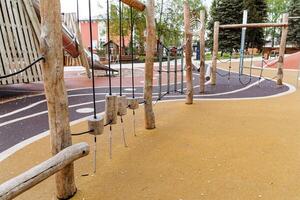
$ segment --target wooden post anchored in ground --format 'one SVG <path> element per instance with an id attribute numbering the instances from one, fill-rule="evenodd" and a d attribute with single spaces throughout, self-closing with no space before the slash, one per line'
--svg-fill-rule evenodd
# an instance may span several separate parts
<path id="1" fill-rule="evenodd" d="M 201 24 L 200 35 L 200 93 L 205 93 L 205 12 L 206 11 L 202 10 L 200 12 L 200 20 Z"/>
<path id="2" fill-rule="evenodd" d="M 194 94 L 193 87 L 193 80 L 192 69 L 193 71 L 192 62 L 192 36 L 190 22 L 190 9 L 188 1 L 184 1 L 184 19 L 185 39 L 185 50 L 186 70 L 186 83 L 187 87 L 186 96 L 186 104 L 193 104 L 193 92 Z"/>
<path id="3" fill-rule="evenodd" d="M 14 198 L 33 187 L 44 180 L 48 178 L 62 169 L 66 166 L 78 159 L 83 157 L 89 154 L 89 147 L 87 143 L 80 143 L 69 147 L 60 152 L 53 157 L 36 166 L 16 177 L 0 185 L 0 200 L 9 200 Z"/>
<path id="4" fill-rule="evenodd" d="M 80 31 L 80 25 L 79 21 L 77 21 L 76 28 L 76 35 L 78 42 L 78 46 L 80 54 L 80 59 L 83 66 L 84 67 L 86 68 L 86 71 L 88 78 L 91 78 L 90 66 L 88 60 L 86 53 L 83 46 L 82 35 Z"/>
<path id="5" fill-rule="evenodd" d="M 280 43 L 279 56 L 277 67 L 278 68 L 277 77 L 277 85 L 282 85 L 283 83 L 283 73 L 284 57 L 286 48 L 286 44 L 288 32 L 288 26 L 286 26 L 282 28 L 281 41 Z M 283 14 L 283 19 L 282 23 L 284 23 L 288 24 L 288 13 L 284 13 L 286 14 Z"/>
<path id="6" fill-rule="evenodd" d="M 155 14 L 155 9 L 154 0 L 147 0 L 146 9 L 146 28 L 147 32 L 146 43 L 146 61 L 145 66 L 144 97 L 145 103 L 144 107 L 145 115 L 145 128 L 148 129 L 154 129 L 155 127 L 155 117 L 153 109 L 152 99 L 153 85 L 153 73 L 154 59 L 154 55 L 156 47 L 156 37 L 155 18 L 154 20 Z"/>
<path id="7" fill-rule="evenodd" d="M 62 28 L 61 15 L 60 0 L 40 0 L 41 22 L 41 36 L 40 41 L 41 51 L 45 58 L 43 69 L 44 87 L 47 100 L 50 131 L 52 150 L 52 154 L 55 155 L 64 149 L 72 145 L 72 141 L 70 131 L 68 107 L 68 100 L 64 80 L 63 56 L 62 35 Z M 58 199 L 67 199 L 71 197 L 76 193 L 76 189 L 74 177 L 74 167 L 72 163 L 57 173 L 55 178 L 56 184 L 56 194 Z"/>
<path id="8" fill-rule="evenodd" d="M 219 41 L 219 28 L 220 24 L 218 21 L 214 23 L 214 41 L 213 48 L 212 65 L 212 73 L 211 78 L 212 76 L 211 83 L 212 85 L 216 85 L 216 78 L 217 66 L 217 62 Z"/>

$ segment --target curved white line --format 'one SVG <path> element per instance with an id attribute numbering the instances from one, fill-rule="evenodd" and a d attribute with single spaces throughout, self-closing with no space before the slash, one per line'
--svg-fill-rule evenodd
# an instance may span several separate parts
<path id="1" fill-rule="evenodd" d="M 36 113 L 33 114 L 18 118 L 4 122 L 0 124 L 0 127 L 8 125 L 19 121 L 27 119 L 38 116 L 44 114 L 48 113 L 48 111 L 44 111 Z M 69 106 L 69 108 L 72 108 L 85 105 L 88 105 L 94 102 L 84 102 L 86 103 L 76 104 Z M 100 101 L 96 101 L 96 103 L 104 102 L 106 100 L 98 100 Z"/>
<path id="2" fill-rule="evenodd" d="M 1 153 L 0 154 L 0 162 L 1 162 L 9 157 L 18 151 L 35 142 L 49 135 L 49 130 L 42 133 L 23 141 L 17 144 Z M 289 84 L 285 83 L 286 86 L 289 87 L 289 90 L 285 92 L 274 95 L 262 97 L 241 98 L 230 98 L 216 99 L 212 98 L 202 99 L 195 99 L 195 101 L 225 101 L 244 100 L 251 100 L 268 99 L 282 96 L 294 93 L 297 89 L 295 87 Z M 70 122 L 71 126 L 84 121 L 89 117 L 83 117 L 85 118 L 80 119 Z M 157 103 L 163 103 L 181 101 L 185 101 L 185 99 L 178 99 L 174 100 L 168 100 L 160 101 Z M 104 114 L 103 112 L 100 114 Z"/>
<path id="3" fill-rule="evenodd" d="M 39 105 L 46 102 L 46 100 L 44 99 L 27 106 L 16 110 L 5 114 L 0 116 L 0 119 L 3 118 L 10 116 L 29 109 Z M 79 94 L 69 95 L 68 98 L 84 96 L 89 96 L 93 95 L 88 93 L 86 94 Z M 108 93 L 96 93 L 97 97 L 98 96 L 106 95 Z M 144 93 L 134 93 L 138 95 L 142 95 Z M 123 93 L 123 94 L 127 95 L 126 94 L 130 95 L 132 93 Z"/>

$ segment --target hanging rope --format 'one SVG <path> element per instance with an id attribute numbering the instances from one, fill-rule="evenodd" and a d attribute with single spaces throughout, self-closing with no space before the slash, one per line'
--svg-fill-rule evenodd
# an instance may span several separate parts
<path id="1" fill-rule="evenodd" d="M 132 98 L 135 98 L 135 87 L 134 72 L 134 59 L 133 44 L 133 25 L 134 27 L 133 20 L 133 9 L 134 8 L 130 7 L 130 15 L 131 31 L 131 42 L 130 46 L 131 50 L 131 63 L 132 79 Z"/>
<path id="2" fill-rule="evenodd" d="M 109 74 L 109 95 L 112 95 L 112 84 L 111 75 L 112 77 L 111 70 L 111 56 L 110 41 L 111 43 L 110 38 L 110 21 L 109 6 L 109 0 L 107 0 L 107 28 L 108 44 L 108 58 Z"/>
<path id="3" fill-rule="evenodd" d="M 93 98 L 93 107 L 94 119 L 98 118 L 97 117 L 96 103 L 95 86 L 95 81 L 94 64 L 94 58 L 93 49 L 92 26 L 92 22 L 91 5 L 91 0 L 89 0 L 89 20 L 90 36 L 90 44 L 91 56 L 91 60 L 92 76 L 92 82 Z"/>
<path id="4" fill-rule="evenodd" d="M 10 74 L 2 76 L 0 76 L 0 79 L 3 79 L 18 75 L 19 74 L 27 70 L 33 66 L 34 65 L 41 61 L 44 61 L 45 60 L 44 56 L 42 56 L 40 57 L 29 65 L 24 68 L 21 70 L 17 72 Z"/>
<path id="5" fill-rule="evenodd" d="M 239 79 L 240 85 L 241 83 L 244 87 L 245 86 L 249 85 L 252 81 L 252 72 L 253 66 L 254 50 L 254 43 L 256 35 L 256 32 L 254 32 L 255 34 L 252 39 L 251 46 L 252 50 L 251 55 L 251 60 L 249 70 L 249 76 L 248 74 L 249 78 L 248 81 L 244 82 L 243 83 L 242 79 L 243 73 L 242 75 L 240 71 L 239 73 Z"/>
<path id="6" fill-rule="evenodd" d="M 119 87 L 120 92 L 120 96 L 122 96 L 122 38 L 123 34 L 122 19 L 122 4 L 121 0 L 119 0 L 119 64 L 120 68 L 119 66 L 120 72 L 119 70 L 120 80 L 120 89 Z"/>

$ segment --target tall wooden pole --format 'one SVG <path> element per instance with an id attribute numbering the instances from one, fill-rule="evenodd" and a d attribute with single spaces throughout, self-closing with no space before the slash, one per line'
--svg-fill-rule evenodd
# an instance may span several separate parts
<path id="1" fill-rule="evenodd" d="M 202 10 L 200 12 L 200 20 L 201 24 L 200 35 L 200 93 L 205 93 L 205 12 L 206 11 Z"/>
<path id="2" fill-rule="evenodd" d="M 68 107 L 68 100 L 64 80 L 63 57 L 62 32 L 60 0 L 40 0 L 41 20 L 41 36 L 40 41 L 41 51 L 45 58 L 43 69 L 44 87 L 47 100 L 49 122 L 51 138 L 52 154 L 55 155 L 67 147 L 72 146 L 72 141 L 70 131 Z M 72 163 L 56 174 L 55 178 L 56 184 L 56 194 L 58 199 L 67 199 L 71 197 L 76 193 L 76 189 L 74 177 L 74 167 Z"/>
<path id="3" fill-rule="evenodd" d="M 193 84 L 192 65 L 192 36 L 190 22 L 190 9 L 188 1 L 184 1 L 184 19 L 185 39 L 185 50 L 186 70 L 186 82 L 187 86 L 186 97 L 186 104 L 193 104 L 193 92 L 194 94 L 193 88 Z"/>
<path id="4" fill-rule="evenodd" d="M 283 83 L 283 71 L 284 61 L 284 57 L 286 46 L 287 37 L 288 33 L 288 27 L 286 26 L 282 28 L 281 40 L 280 45 L 279 53 L 279 57 L 277 66 L 278 70 L 277 75 L 277 85 L 282 85 Z M 284 13 L 286 14 L 283 14 L 283 19 L 282 23 L 287 23 L 288 25 L 288 13 Z"/>
<path id="5" fill-rule="evenodd" d="M 91 78 L 90 66 L 89 65 L 88 59 L 83 46 L 82 35 L 80 31 L 80 23 L 78 19 L 76 27 L 76 36 L 79 44 L 78 46 L 80 54 L 80 59 L 83 66 L 84 67 L 86 68 L 86 71 L 88 78 Z"/>
<path id="6" fill-rule="evenodd" d="M 211 83 L 212 85 L 216 85 L 216 79 L 217 65 L 217 61 L 219 41 L 219 28 L 220 24 L 218 21 L 214 23 L 214 41 L 213 48 L 212 65 L 212 74 L 211 78 L 212 76 Z"/>
<path id="7" fill-rule="evenodd" d="M 155 1 L 153 0 L 147 0 L 146 7 L 146 28 L 147 32 L 146 43 L 147 44 L 146 49 L 146 59 L 145 68 L 144 95 L 145 103 L 144 107 L 145 115 L 145 128 L 148 129 L 154 129 L 155 127 L 155 116 L 153 110 L 152 98 L 153 86 L 153 74 L 154 60 L 154 56 L 156 45 L 156 37 L 155 18 L 154 20 L 155 14 L 155 7 L 154 5 Z"/>

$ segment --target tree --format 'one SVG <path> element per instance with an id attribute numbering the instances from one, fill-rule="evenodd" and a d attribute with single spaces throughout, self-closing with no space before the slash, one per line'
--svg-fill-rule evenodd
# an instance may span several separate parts
<path id="1" fill-rule="evenodd" d="M 289 22 L 289 26 L 288 41 L 297 46 L 300 47 L 300 19 L 291 19 Z M 289 6 L 289 12 L 290 16 L 295 17 L 300 17 L 300 0 L 291 0 Z"/>
<path id="2" fill-rule="evenodd" d="M 242 1 L 238 0 L 213 0 L 210 13 L 210 18 L 208 23 L 209 39 L 208 45 L 212 50 L 213 42 L 213 32 L 214 22 L 218 21 L 222 24 L 237 24 L 242 23 L 243 15 L 243 10 L 247 9 L 249 14 L 248 15 L 248 23 L 262 23 L 266 21 L 267 17 L 267 5 L 265 0 L 246 0 Z M 234 29 L 222 30 L 221 28 L 219 38 L 219 49 L 223 52 L 230 52 L 234 50 L 237 51 L 240 49 L 240 45 L 241 29 Z M 264 33 L 263 29 L 247 29 L 246 47 L 254 46 L 261 49 L 264 44 Z"/>
<path id="3" fill-rule="evenodd" d="M 268 10 L 268 21 L 272 23 L 279 23 L 281 19 L 282 14 L 286 12 L 287 12 L 288 8 L 287 6 L 288 4 L 288 0 L 267 0 Z M 273 28 L 266 29 L 266 35 L 271 38 L 272 47 L 274 47 L 275 44 L 280 38 L 281 29 L 275 27 Z"/>
<path id="4" fill-rule="evenodd" d="M 213 24 L 215 21 L 219 21 L 221 25 L 222 24 L 237 24 L 241 23 L 243 15 L 243 1 L 237 0 L 217 0 L 216 2 L 216 6 L 214 11 L 216 15 L 212 22 L 209 23 Z M 219 49 L 223 52 L 230 52 L 234 50 L 237 51 L 240 47 L 241 30 L 239 29 L 226 29 L 224 30 L 220 29 L 219 40 Z M 213 33 L 213 27 L 210 32 Z"/>
<path id="5" fill-rule="evenodd" d="M 249 11 L 248 12 L 248 23 L 263 23 L 267 21 L 267 8 L 268 10 L 267 4 L 265 0 L 244 0 L 244 9 Z M 260 28 L 256 28 L 254 29 L 248 29 L 247 31 L 246 44 L 246 48 L 253 47 L 260 49 L 263 47 L 265 42 L 264 29 Z"/>
<path id="6" fill-rule="evenodd" d="M 216 21 L 220 21 L 217 8 L 217 1 L 219 0 L 213 0 L 212 3 L 210 10 L 209 15 L 210 16 L 208 21 L 207 24 L 208 36 L 208 40 L 207 44 L 210 49 L 213 49 L 213 36 L 214 22 Z"/>
<path id="7" fill-rule="evenodd" d="M 136 45 L 139 50 L 138 54 L 144 54 L 144 47 L 145 41 L 144 32 L 146 28 L 146 22 L 144 13 L 142 13 L 133 9 L 133 20 L 134 40 L 136 41 L 130 41 L 130 43 L 132 42 Z M 119 24 L 119 18 L 120 16 L 118 2 L 117 4 L 116 2 L 111 4 L 110 9 L 110 33 L 112 37 L 117 37 L 120 35 Z M 125 36 L 130 36 L 131 28 L 131 12 L 129 7 L 124 5 L 122 7 L 122 42 L 124 45 Z"/>
<path id="8" fill-rule="evenodd" d="M 156 17 L 157 21 L 156 20 L 157 31 L 159 35 L 162 39 L 162 42 L 167 46 L 181 46 L 183 42 L 183 4 L 184 0 L 166 0 L 162 1 L 157 1 L 156 7 L 157 13 Z M 200 12 L 201 8 L 206 10 L 200 0 L 188 0 L 191 8 L 191 15 L 193 15 L 199 19 Z"/>

